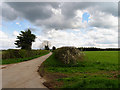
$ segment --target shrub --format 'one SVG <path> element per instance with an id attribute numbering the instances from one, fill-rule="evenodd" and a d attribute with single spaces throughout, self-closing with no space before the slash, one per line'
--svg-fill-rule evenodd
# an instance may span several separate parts
<path id="1" fill-rule="evenodd" d="M 64 47 L 60 48 L 59 47 L 56 51 L 55 49 L 55 58 L 61 61 L 65 64 L 75 64 L 79 61 L 83 61 L 83 56 L 85 55 L 81 52 L 80 51 L 80 50 L 74 47 Z"/>
<path id="2" fill-rule="evenodd" d="M 16 58 L 17 57 L 15 56 L 20 57 L 18 51 L 19 50 L 8 49 L 10 50 L 6 50 L 2 52 L 2 59 L 12 58 Z"/>
<path id="3" fill-rule="evenodd" d="M 8 49 L 10 50 L 6 50 L 2 51 L 2 59 L 8 59 L 21 58 L 25 58 L 34 56 L 44 54 L 49 51 L 43 50 L 31 50 L 17 49 Z"/>

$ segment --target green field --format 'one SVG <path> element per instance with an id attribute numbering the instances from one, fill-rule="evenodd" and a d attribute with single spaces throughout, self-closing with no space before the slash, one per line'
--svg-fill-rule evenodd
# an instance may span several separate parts
<path id="1" fill-rule="evenodd" d="M 4 64 L 2 65 L 7 64 L 9 64 L 21 62 L 30 60 L 41 56 L 45 55 L 49 53 L 49 51 L 45 50 L 33 50 L 29 51 L 23 50 L 4 50 L 6 51 L 2 51 L 2 60 L 0 60 L 0 64 Z"/>
<path id="2" fill-rule="evenodd" d="M 40 69 L 40 73 L 42 77 L 43 75 L 48 81 L 44 83 L 47 87 L 52 88 L 118 88 L 118 78 L 120 75 L 118 73 L 118 51 L 85 51 L 84 54 L 85 54 L 84 59 L 84 61 L 76 63 L 78 64 L 76 65 L 70 66 L 66 66 L 64 65 L 59 61 L 55 59 L 54 54 L 47 59 L 42 65 Z"/>

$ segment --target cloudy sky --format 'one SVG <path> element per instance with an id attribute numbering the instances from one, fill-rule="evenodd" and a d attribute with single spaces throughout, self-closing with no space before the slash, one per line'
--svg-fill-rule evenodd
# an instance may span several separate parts
<path id="1" fill-rule="evenodd" d="M 87 47 L 113 48 L 118 47 L 118 3 L 116 2 L 3 2 L 1 3 L 0 4 L 0 9 L 2 6 L 2 13 L 0 17 L 2 17 L 2 25 L 0 25 L 0 41 L 3 45 L 0 45 L 0 49 L 15 48 L 14 42 L 19 34 L 21 30 L 25 30 L 29 27 L 36 36 L 37 36 L 36 40 L 31 47 L 36 48 L 40 48 L 41 43 L 45 40 L 47 40 L 51 42 L 51 44 L 57 47 L 66 46 Z"/>

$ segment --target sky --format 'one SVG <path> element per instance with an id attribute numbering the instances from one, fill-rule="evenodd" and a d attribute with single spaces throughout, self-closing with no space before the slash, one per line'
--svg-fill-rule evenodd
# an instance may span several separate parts
<path id="1" fill-rule="evenodd" d="M 118 3 L 116 2 L 2 2 L 1 4 L 0 2 L 0 7 L 2 7 L 2 14 L 0 14 L 0 18 L 2 18 L 2 25 L 0 25 L 0 42 L 3 44 L 0 44 L 0 49 L 6 49 L 17 48 L 14 44 L 16 38 L 20 33 L 20 31 L 23 31 L 28 29 L 29 28 L 37 37 L 35 41 L 32 46 L 33 49 L 39 49 L 41 45 L 44 40 L 47 40 L 51 42 L 51 46 L 56 46 L 57 48 L 63 46 L 87 47 L 111 48 L 117 48 L 118 46 Z"/>

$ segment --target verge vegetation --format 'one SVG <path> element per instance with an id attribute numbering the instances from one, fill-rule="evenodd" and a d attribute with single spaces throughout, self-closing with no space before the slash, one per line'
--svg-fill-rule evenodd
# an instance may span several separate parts
<path id="1" fill-rule="evenodd" d="M 78 61 L 76 64 L 68 65 L 65 64 L 59 60 L 56 56 L 56 52 L 53 52 L 52 56 L 49 57 L 41 66 L 39 71 L 41 76 L 47 80 L 44 84 L 45 85 L 49 88 L 118 88 L 118 78 L 120 77 L 120 73 L 118 73 L 118 51 L 84 51 L 84 56 L 82 61 L 80 60 L 76 60 Z M 58 54 L 63 54 L 60 50 L 61 53 Z M 59 52 L 58 50 L 57 52 Z M 65 52 L 64 50 L 63 52 Z"/>
<path id="2" fill-rule="evenodd" d="M 45 50 L 30 50 L 16 49 L 11 49 L 7 50 L 3 50 L 2 53 L 2 63 L 0 64 L 9 64 L 16 63 L 24 61 L 27 61 L 41 56 L 45 55 L 49 53 L 49 51 Z"/>

